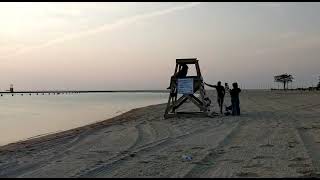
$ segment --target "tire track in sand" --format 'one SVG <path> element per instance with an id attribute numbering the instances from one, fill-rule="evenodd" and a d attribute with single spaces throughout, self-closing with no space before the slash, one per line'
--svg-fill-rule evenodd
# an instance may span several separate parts
<path id="1" fill-rule="evenodd" d="M 250 137 L 245 138 L 246 128 L 241 131 L 239 128 L 227 137 L 228 140 L 220 144 L 219 148 L 209 154 L 197 165 L 188 173 L 184 177 L 259 177 L 259 174 L 265 177 L 272 177 L 273 173 L 269 168 L 279 166 L 281 171 L 277 171 L 276 177 L 286 176 L 290 176 L 290 172 L 295 173 L 298 177 L 300 172 L 293 172 L 304 164 L 289 164 L 290 162 L 289 157 L 286 157 L 286 148 L 282 146 L 288 139 L 292 138 L 296 141 L 300 142 L 300 145 L 296 145 L 299 151 L 292 151 L 290 155 L 304 155 L 304 157 L 308 157 L 306 150 L 302 144 L 301 144 L 302 141 L 298 135 L 294 126 L 284 118 L 287 114 L 276 113 L 267 115 L 265 112 L 260 112 L 258 116 L 247 121 L 247 124 L 241 124 L 240 128 L 243 128 L 250 123 L 259 122 L 260 128 L 262 128 L 260 131 L 251 133 L 254 142 L 261 142 L 263 139 L 261 134 L 259 139 L 259 133 L 262 132 L 269 135 L 265 139 L 267 140 L 267 144 L 261 144 L 260 146 L 263 150 L 256 149 L 255 147 L 250 148 L 250 143 L 245 143 Z M 278 106 L 278 108 L 268 105 L 267 106 L 261 103 L 256 103 L 260 110 L 267 110 L 280 111 L 282 106 Z M 236 150 L 236 156 L 231 156 L 231 159 L 227 159 L 229 152 L 224 150 L 228 147 Z M 278 152 L 282 155 L 278 158 L 273 157 L 273 153 Z M 239 144 L 235 143 L 238 136 L 241 141 Z M 288 158 L 286 160 L 277 160 L 282 157 Z M 254 127 L 251 125 L 248 132 Z M 275 148 L 282 148 L 276 151 Z M 295 160 L 300 158 L 291 158 Z M 261 151 L 256 154 L 257 150 Z M 264 104 L 271 104 L 267 102 Z M 277 137 L 284 137 L 280 139 Z M 256 102 L 252 100 L 252 103 Z M 309 164 L 305 164 L 306 167 Z"/>
<path id="2" fill-rule="evenodd" d="M 23 175 L 26 173 L 30 173 L 47 165 L 48 165 L 48 163 L 52 161 L 60 158 L 66 155 L 64 154 L 68 151 L 75 145 L 82 141 L 82 139 L 86 137 L 89 134 L 93 132 L 94 131 L 87 130 L 70 140 L 63 143 L 67 143 L 64 145 L 63 144 L 59 152 L 39 161 L 29 163 L 21 166 L 21 165 L 16 168 L 9 167 L 5 170 L 6 169 L 1 168 L 3 173 L 2 175 L 0 171 L 0 177 L 9 177 L 7 178 L 14 177 L 18 177 Z"/>
<path id="3" fill-rule="evenodd" d="M 160 128 L 159 126 L 154 129 L 165 129 L 169 130 L 168 136 L 169 134 L 169 136 L 150 143 L 145 144 L 140 146 L 136 146 L 136 147 L 133 152 L 134 156 L 142 155 L 146 155 L 149 153 L 153 153 L 158 150 L 165 148 L 179 141 L 189 137 L 196 134 L 202 133 L 215 127 L 218 127 L 222 125 L 222 123 L 213 126 L 209 126 L 204 128 L 198 129 L 189 133 L 184 134 L 176 136 L 174 136 L 173 130 L 170 130 L 172 127 L 169 126 L 164 123 L 160 123 Z M 106 177 L 110 173 L 116 169 L 121 167 L 124 163 L 131 161 L 131 156 L 129 156 L 133 154 L 125 154 L 124 156 L 118 157 L 117 157 L 109 162 L 98 167 L 93 168 L 86 172 L 77 176 L 78 177 L 97 177 L 101 176 Z M 143 137 L 143 135 L 140 136 Z"/>

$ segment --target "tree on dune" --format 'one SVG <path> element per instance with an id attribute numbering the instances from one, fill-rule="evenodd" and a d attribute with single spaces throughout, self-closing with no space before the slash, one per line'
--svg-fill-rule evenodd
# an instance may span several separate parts
<path id="1" fill-rule="evenodd" d="M 283 83 L 283 89 L 286 90 L 286 84 L 288 89 L 288 83 L 293 81 L 293 79 L 294 79 L 292 75 L 286 73 L 284 74 L 283 74 L 275 76 L 274 77 L 275 82 Z"/>

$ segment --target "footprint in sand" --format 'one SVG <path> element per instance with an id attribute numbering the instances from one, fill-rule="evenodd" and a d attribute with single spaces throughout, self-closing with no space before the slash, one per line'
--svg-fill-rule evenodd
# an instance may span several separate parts
<path id="1" fill-rule="evenodd" d="M 219 162 L 221 162 L 232 161 L 232 159 L 223 159 L 219 160 Z"/>
<path id="2" fill-rule="evenodd" d="M 144 161 L 139 161 L 139 163 L 147 164 L 151 162 L 152 161 L 142 160 Z"/>
<path id="3" fill-rule="evenodd" d="M 289 160 L 290 161 L 302 161 L 306 160 L 306 158 L 300 157 L 296 157 Z"/>
<path id="4" fill-rule="evenodd" d="M 274 147 L 274 145 L 270 144 L 262 144 L 264 145 L 260 145 L 260 147 Z"/>
<path id="5" fill-rule="evenodd" d="M 245 160 L 233 160 L 230 162 L 235 163 L 240 163 L 244 161 Z"/>
<path id="6" fill-rule="evenodd" d="M 129 156 L 133 158 L 134 157 L 137 155 L 134 153 L 130 154 Z"/>
<path id="7" fill-rule="evenodd" d="M 216 152 L 218 154 L 223 154 L 227 152 L 223 149 L 219 149 L 213 152 Z"/>
<path id="8" fill-rule="evenodd" d="M 196 162 L 191 162 L 191 164 L 196 164 L 202 166 L 210 166 L 216 164 L 214 162 L 208 161 L 199 161 L 201 162 L 198 161 Z"/>
<path id="9" fill-rule="evenodd" d="M 272 156 L 256 156 L 252 159 L 274 159 L 274 157 Z"/>
<path id="10" fill-rule="evenodd" d="M 288 167 L 310 167 L 310 165 L 308 164 L 289 164 Z"/>
<path id="11" fill-rule="evenodd" d="M 290 148 L 294 148 L 296 144 L 300 144 L 299 143 L 295 141 L 291 141 L 289 142 L 288 143 L 288 147 Z"/>
<path id="12" fill-rule="evenodd" d="M 178 150 L 171 151 L 174 152 L 182 152 L 183 150 L 182 149 L 178 149 Z"/>
<path id="13" fill-rule="evenodd" d="M 204 147 L 198 146 L 190 148 L 194 150 L 195 149 L 204 149 Z"/>
<path id="14" fill-rule="evenodd" d="M 299 170 L 296 172 L 304 175 L 301 177 L 306 178 L 316 177 L 319 178 L 320 176 L 320 174 L 318 173 L 313 173 L 315 172 L 311 169 L 301 169 L 303 170 Z"/>
<path id="15" fill-rule="evenodd" d="M 305 127 L 300 127 L 297 129 L 308 130 L 312 129 L 312 127 L 303 126 Z"/>
<path id="16" fill-rule="evenodd" d="M 105 162 L 101 160 L 99 160 L 99 162 L 98 160 L 96 164 L 103 164 Z"/>
<path id="17" fill-rule="evenodd" d="M 320 129 L 320 127 L 317 123 L 316 125 L 312 125 L 312 129 Z"/>
<path id="18" fill-rule="evenodd" d="M 235 175 L 238 175 L 236 176 L 243 177 L 259 177 L 258 174 L 251 172 L 241 172 Z"/>
<path id="19" fill-rule="evenodd" d="M 166 156 L 161 155 L 157 155 L 156 154 L 155 159 L 160 160 L 165 160 L 169 158 Z"/>
<path id="20" fill-rule="evenodd" d="M 237 149 L 241 148 L 241 146 L 232 146 L 228 149 Z"/>

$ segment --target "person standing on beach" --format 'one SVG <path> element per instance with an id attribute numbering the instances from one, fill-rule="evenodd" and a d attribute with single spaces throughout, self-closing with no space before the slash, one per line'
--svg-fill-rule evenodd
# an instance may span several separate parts
<path id="1" fill-rule="evenodd" d="M 228 83 L 225 83 L 225 91 L 228 92 L 229 92 L 229 88 Z"/>
<path id="2" fill-rule="evenodd" d="M 240 105 L 239 94 L 241 91 L 241 90 L 238 86 L 237 82 L 236 82 L 232 84 L 233 88 L 233 89 L 230 90 L 231 102 L 232 106 L 231 104 L 232 115 L 234 116 L 235 115 L 239 116 L 240 114 Z"/>
<path id="3" fill-rule="evenodd" d="M 217 85 L 212 85 L 205 83 L 206 85 L 211 87 L 216 88 L 217 92 L 217 98 L 218 96 L 217 100 L 220 108 L 220 113 L 222 114 L 223 105 L 225 93 L 225 88 L 221 85 L 221 81 L 218 81 Z"/>

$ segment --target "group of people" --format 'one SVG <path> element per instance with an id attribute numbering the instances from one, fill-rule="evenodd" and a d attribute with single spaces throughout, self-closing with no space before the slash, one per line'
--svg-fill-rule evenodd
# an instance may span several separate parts
<path id="1" fill-rule="evenodd" d="M 229 89 L 228 83 L 225 83 L 225 87 L 224 88 L 221 84 L 221 81 L 218 81 L 217 85 L 210 85 L 212 84 L 205 83 L 206 85 L 211 87 L 216 88 L 217 94 L 217 100 L 220 110 L 221 115 L 223 112 L 223 110 L 224 98 L 227 90 L 227 92 L 229 91 L 231 99 L 231 104 L 230 106 L 226 106 L 225 115 L 229 115 L 231 114 L 234 116 L 239 116 L 240 114 L 240 104 L 239 95 L 241 91 L 241 90 L 238 86 L 237 82 L 232 83 L 233 89 Z M 230 110 L 231 112 L 231 113 L 229 112 Z"/>
<path id="2" fill-rule="evenodd" d="M 217 100 L 220 108 L 220 112 L 222 115 L 223 111 L 222 108 L 223 110 L 224 99 L 226 91 L 230 93 L 231 99 L 231 104 L 230 106 L 226 106 L 225 113 L 225 115 L 230 115 L 230 114 L 239 116 L 240 114 L 240 107 L 239 94 L 241 91 L 241 90 L 238 86 L 237 82 L 232 83 L 233 89 L 229 89 L 228 83 L 225 83 L 225 87 L 222 86 L 220 81 L 218 81 L 217 85 L 213 85 L 205 83 L 208 86 L 216 88 L 217 92 Z M 168 88 L 166 89 L 170 89 L 172 85 L 172 78 L 185 78 L 188 72 L 188 66 L 185 64 L 183 64 L 181 70 L 180 69 L 177 73 L 172 76 L 171 77 L 170 84 Z M 230 110 L 231 112 L 231 113 L 229 112 Z"/>

